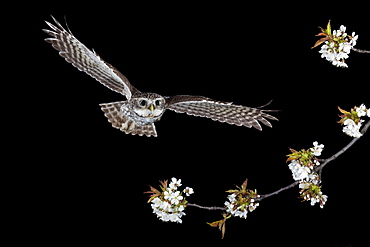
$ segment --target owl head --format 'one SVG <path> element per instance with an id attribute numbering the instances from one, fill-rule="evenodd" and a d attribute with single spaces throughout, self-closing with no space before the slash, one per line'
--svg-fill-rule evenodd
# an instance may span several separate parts
<path id="1" fill-rule="evenodd" d="M 156 120 L 161 117 L 165 110 L 165 103 L 166 103 L 165 99 L 161 96 L 157 94 L 151 93 L 141 93 L 137 95 L 136 95 L 131 98 L 132 107 L 134 112 L 140 117 L 149 119 L 152 118 Z"/>

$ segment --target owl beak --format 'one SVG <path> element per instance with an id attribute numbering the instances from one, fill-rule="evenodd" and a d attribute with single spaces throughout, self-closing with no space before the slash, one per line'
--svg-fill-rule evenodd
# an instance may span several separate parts
<path id="1" fill-rule="evenodd" d="M 154 111 L 154 105 L 152 103 L 149 107 L 150 111 Z"/>

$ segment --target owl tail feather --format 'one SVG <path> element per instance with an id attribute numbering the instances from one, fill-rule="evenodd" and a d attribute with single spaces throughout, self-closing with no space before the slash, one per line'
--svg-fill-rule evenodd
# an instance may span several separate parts
<path id="1" fill-rule="evenodd" d="M 100 104 L 102 111 L 106 114 L 104 114 L 108 119 L 108 120 L 112 125 L 115 128 L 119 129 L 125 133 L 128 134 L 137 135 L 141 136 L 145 135 L 149 137 L 152 136 L 157 137 L 157 133 L 155 127 L 153 123 L 141 126 L 137 125 L 131 120 L 125 116 L 121 114 L 120 110 L 122 105 L 125 101 L 119 101 L 121 102 L 117 102 Z"/>

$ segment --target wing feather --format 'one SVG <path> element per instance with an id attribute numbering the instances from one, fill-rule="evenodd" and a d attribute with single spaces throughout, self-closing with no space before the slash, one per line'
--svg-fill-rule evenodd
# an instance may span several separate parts
<path id="1" fill-rule="evenodd" d="M 181 95 L 179 96 L 167 97 L 168 109 L 177 112 L 182 113 L 186 113 L 191 115 L 210 118 L 216 121 L 225 122 L 229 124 L 234 124 L 240 126 L 244 126 L 249 128 L 253 127 L 259 130 L 263 130 L 259 123 L 260 122 L 267 126 L 272 127 L 271 123 L 266 119 L 274 120 L 278 120 L 278 119 L 264 112 L 264 110 L 239 105 L 235 105 L 230 102 L 226 102 L 216 101 L 205 97 L 199 96 L 194 96 Z"/>
<path id="2" fill-rule="evenodd" d="M 125 116 L 121 113 L 120 109 L 124 101 L 119 101 L 121 102 L 106 103 L 100 104 L 101 108 L 108 120 L 112 125 L 115 128 L 119 129 L 125 133 L 128 134 L 137 135 L 141 136 L 145 135 L 149 137 L 152 136 L 157 137 L 157 134 L 156 129 L 154 123 L 149 124 L 141 126 L 135 124 L 132 120 Z"/>
<path id="3" fill-rule="evenodd" d="M 52 15 L 55 25 L 54 25 L 46 21 L 47 25 L 53 30 L 43 29 L 43 31 L 50 35 L 53 38 L 47 38 L 44 40 L 51 44 L 68 63 L 70 63 L 81 71 L 83 71 L 113 91 L 123 94 L 129 99 L 134 92 L 138 92 L 138 90 L 130 84 L 127 78 L 111 65 L 107 63 L 96 54 L 95 51 L 92 51 L 79 41 L 74 36 L 69 30 L 67 31 Z"/>

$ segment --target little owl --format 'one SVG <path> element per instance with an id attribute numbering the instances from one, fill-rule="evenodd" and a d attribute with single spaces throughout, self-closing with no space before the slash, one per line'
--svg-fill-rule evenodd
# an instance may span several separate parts
<path id="1" fill-rule="evenodd" d="M 197 116 L 210 118 L 214 120 L 251 128 L 252 126 L 261 131 L 262 129 L 258 121 L 272 128 L 271 123 L 265 119 L 277 120 L 277 118 L 265 113 L 272 110 L 265 110 L 237 105 L 227 102 L 216 101 L 206 97 L 186 95 L 164 96 L 154 93 L 143 93 L 130 84 L 127 78 L 114 67 L 100 58 L 95 51 L 89 49 L 73 36 L 70 30 L 66 30 L 54 17 L 52 17 L 56 25 L 46 22 L 52 30 L 42 29 L 48 34 L 53 37 L 44 39 L 52 45 L 66 61 L 97 80 L 102 84 L 112 90 L 125 96 L 128 100 L 116 102 L 100 104 L 101 108 L 111 125 L 127 134 L 153 136 L 157 136 L 154 122 L 159 121 L 163 114 L 168 109 L 177 112 Z"/>

